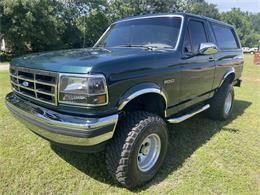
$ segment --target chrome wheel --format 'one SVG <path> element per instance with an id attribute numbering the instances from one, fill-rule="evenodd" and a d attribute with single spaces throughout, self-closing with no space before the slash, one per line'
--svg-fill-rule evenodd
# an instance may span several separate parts
<path id="1" fill-rule="evenodd" d="M 156 163 L 159 157 L 161 150 L 161 141 L 160 137 L 156 134 L 150 134 L 144 139 L 138 151 L 137 160 L 137 164 L 140 171 L 145 172 L 150 170 Z"/>
<path id="2" fill-rule="evenodd" d="M 232 98 L 232 94 L 230 93 L 229 92 L 226 98 L 224 106 L 224 110 L 225 114 L 228 114 L 230 112 L 232 105 L 232 100 L 233 102 Z"/>

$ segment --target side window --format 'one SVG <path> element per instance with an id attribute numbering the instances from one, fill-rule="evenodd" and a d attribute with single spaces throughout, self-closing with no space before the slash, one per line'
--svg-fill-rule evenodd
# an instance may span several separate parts
<path id="1" fill-rule="evenodd" d="M 218 25 L 213 24 L 212 26 L 214 31 L 218 46 L 221 49 L 235 49 L 239 47 L 235 37 L 234 34 L 233 30 L 231 28 Z"/>
<path id="2" fill-rule="evenodd" d="M 190 37 L 189 29 L 187 27 L 186 35 L 185 33 L 184 43 L 183 52 L 186 54 L 192 54 L 192 49 Z"/>
<path id="3" fill-rule="evenodd" d="M 203 43 L 207 42 L 206 31 L 205 33 L 204 23 L 199 21 L 191 20 L 189 23 L 189 28 L 191 40 L 193 52 L 196 53 L 198 53 L 200 44 Z"/>
<path id="4" fill-rule="evenodd" d="M 208 23 L 207 28 L 208 26 L 207 30 L 208 29 L 209 40 L 208 41 L 213 43 L 217 45 L 216 39 L 212 28 L 210 23 Z"/>

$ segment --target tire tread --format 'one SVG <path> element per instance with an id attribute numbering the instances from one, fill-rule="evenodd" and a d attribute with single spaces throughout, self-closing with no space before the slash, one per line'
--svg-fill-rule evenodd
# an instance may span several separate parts
<path id="1" fill-rule="evenodd" d="M 131 157 L 130 153 L 133 145 L 139 133 L 148 125 L 153 121 L 156 121 L 166 126 L 166 124 L 163 119 L 156 115 L 151 113 L 141 111 L 137 111 L 132 113 L 127 113 L 127 115 L 124 119 L 119 121 L 118 126 L 112 141 L 107 147 L 106 152 L 106 162 L 107 168 L 110 174 L 117 181 L 124 186 L 128 188 L 134 188 L 137 184 L 132 181 L 131 182 L 127 176 L 128 174 L 128 163 Z"/>
<path id="2" fill-rule="evenodd" d="M 207 111 L 207 115 L 210 116 L 208 117 L 214 120 L 218 120 L 222 121 L 227 119 L 229 116 L 228 117 L 224 116 L 223 112 L 224 104 L 226 96 L 227 95 L 229 91 L 233 91 L 233 86 L 232 85 L 229 81 L 223 83 L 223 84 L 218 90 L 215 94 L 213 98 L 210 101 L 210 107 Z M 235 92 L 231 92 L 233 93 Z"/>

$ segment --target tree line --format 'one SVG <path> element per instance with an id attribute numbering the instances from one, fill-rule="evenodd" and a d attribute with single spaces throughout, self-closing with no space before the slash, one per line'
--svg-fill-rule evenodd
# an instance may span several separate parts
<path id="1" fill-rule="evenodd" d="M 203 0 L 111 0 L 0 0 L 0 34 L 4 35 L 5 42 L 13 55 L 19 55 L 30 52 L 36 52 L 62 49 L 88 47 L 92 46 L 110 24 L 116 20 L 124 17 L 152 13 L 158 13 L 187 12 L 206 16 L 224 21 L 235 26 L 243 46 L 253 47 L 257 45 L 260 38 L 260 13 L 255 14 L 244 12 L 237 8 L 234 8 L 230 11 L 220 13 L 215 4 L 210 4 Z"/>

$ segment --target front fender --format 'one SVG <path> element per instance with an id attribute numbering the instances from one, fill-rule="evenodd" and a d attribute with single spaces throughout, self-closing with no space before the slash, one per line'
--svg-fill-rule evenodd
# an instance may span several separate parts
<path id="1" fill-rule="evenodd" d="M 118 104 L 118 109 L 121 110 L 132 100 L 137 97 L 141 95 L 150 93 L 154 93 L 158 94 L 162 96 L 165 102 L 166 107 L 167 109 L 167 95 L 161 88 L 158 84 L 150 82 L 146 82 L 144 83 L 138 84 L 134 86 L 129 89 L 121 96 L 119 101 Z"/>

